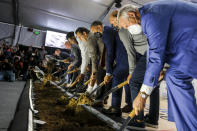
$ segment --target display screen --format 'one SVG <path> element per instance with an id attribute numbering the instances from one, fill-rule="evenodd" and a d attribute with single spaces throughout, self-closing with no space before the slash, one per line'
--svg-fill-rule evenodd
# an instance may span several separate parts
<path id="1" fill-rule="evenodd" d="M 47 31 L 45 43 L 45 46 L 52 47 L 61 48 L 65 48 L 64 44 L 66 40 L 66 34 L 55 32 L 51 31 Z"/>

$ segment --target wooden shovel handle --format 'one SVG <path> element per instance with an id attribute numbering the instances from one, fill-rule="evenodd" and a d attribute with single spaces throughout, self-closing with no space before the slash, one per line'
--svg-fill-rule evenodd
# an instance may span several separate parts
<path id="1" fill-rule="evenodd" d="M 99 84 L 99 87 L 101 87 L 105 85 L 104 80 L 103 82 Z"/>
<path id="2" fill-rule="evenodd" d="M 90 79 L 84 83 L 85 86 L 89 84 L 90 83 Z"/>
<path id="3" fill-rule="evenodd" d="M 78 82 L 76 79 L 70 86 L 70 88 L 76 85 Z"/>
<path id="4" fill-rule="evenodd" d="M 135 114 L 135 110 L 133 109 L 131 113 L 130 112 L 129 116 L 131 119 L 134 118 Z"/>
<path id="5" fill-rule="evenodd" d="M 121 88 L 129 83 L 128 82 L 127 80 L 122 83 L 118 85 L 118 88 Z"/>
<path id="6" fill-rule="evenodd" d="M 77 68 L 71 71 L 67 72 L 67 74 L 71 74 L 76 72 L 79 71 L 79 68 Z"/>

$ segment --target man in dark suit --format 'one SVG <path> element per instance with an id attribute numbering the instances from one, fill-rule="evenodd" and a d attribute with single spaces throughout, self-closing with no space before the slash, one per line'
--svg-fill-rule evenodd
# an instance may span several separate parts
<path id="1" fill-rule="evenodd" d="M 113 76 L 112 83 L 112 87 L 114 87 L 123 82 L 127 80 L 128 72 L 129 72 L 128 59 L 127 54 L 125 48 L 122 43 L 119 37 L 118 32 L 111 27 L 107 26 L 103 26 L 102 22 L 98 21 L 96 21 L 92 23 L 91 27 L 91 31 L 97 36 L 101 36 L 106 48 L 106 75 L 104 79 L 105 83 L 109 83 L 111 80 L 112 76 Z M 121 110 L 120 110 L 122 94 L 122 89 L 119 89 L 119 90 L 113 93 L 112 94 L 112 106 L 108 109 L 103 109 L 103 112 L 107 114 L 118 116 L 121 116 Z M 128 85 L 125 86 L 126 96 L 126 103 L 131 106 L 132 106 L 130 96 L 130 90 Z"/>

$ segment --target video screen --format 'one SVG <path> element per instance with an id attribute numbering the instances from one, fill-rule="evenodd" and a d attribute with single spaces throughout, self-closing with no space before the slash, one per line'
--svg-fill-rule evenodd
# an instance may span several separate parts
<path id="1" fill-rule="evenodd" d="M 55 32 L 51 31 L 47 31 L 46 35 L 45 46 L 52 47 L 61 48 L 65 48 L 64 44 L 66 40 L 66 34 Z"/>

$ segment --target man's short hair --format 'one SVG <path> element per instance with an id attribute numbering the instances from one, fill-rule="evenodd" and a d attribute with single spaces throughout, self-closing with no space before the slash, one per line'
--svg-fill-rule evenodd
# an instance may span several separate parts
<path id="1" fill-rule="evenodd" d="M 126 5 L 121 8 L 118 12 L 117 20 L 118 19 L 120 18 L 118 17 L 128 17 L 128 12 L 136 12 L 138 9 L 138 7 L 130 4 L 128 5 Z"/>
<path id="2" fill-rule="evenodd" d="M 75 39 L 75 37 L 74 32 L 68 32 L 66 36 L 67 41 L 70 37 L 70 39 Z"/>
<path id="3" fill-rule="evenodd" d="M 77 28 L 77 30 L 75 32 L 76 35 L 78 33 L 83 34 L 83 32 L 86 32 L 88 34 L 90 32 L 87 28 L 83 27 L 81 27 Z"/>
<path id="4" fill-rule="evenodd" d="M 121 17 L 128 18 L 129 16 L 128 17 L 128 12 L 137 12 L 138 8 L 138 7 L 130 4 L 128 5 L 126 5 L 121 8 L 118 12 L 117 19 L 118 25 L 119 23 L 119 18 Z"/>
<path id="5" fill-rule="evenodd" d="M 91 25 L 91 27 L 96 26 L 102 26 L 104 24 L 100 21 L 94 21 Z"/>
<path id="6" fill-rule="evenodd" d="M 114 10 L 110 15 L 110 17 L 114 17 L 117 18 L 118 12 L 118 10 Z"/>

